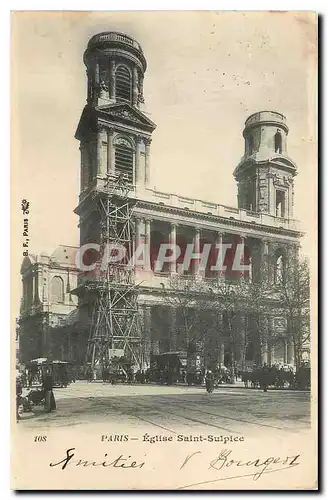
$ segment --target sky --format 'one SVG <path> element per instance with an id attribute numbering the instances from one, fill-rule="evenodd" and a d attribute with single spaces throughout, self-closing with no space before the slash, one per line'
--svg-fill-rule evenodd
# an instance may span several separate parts
<path id="1" fill-rule="evenodd" d="M 78 217 L 72 212 L 78 203 L 80 163 L 79 144 L 74 135 L 86 98 L 86 74 L 83 62 L 83 53 L 91 36 L 102 31 L 121 31 L 131 35 L 141 44 L 148 64 L 144 85 L 147 114 L 157 124 L 151 148 L 151 184 L 161 190 L 232 206 L 237 206 L 237 191 L 233 171 L 243 154 L 244 145 L 242 131 L 246 118 L 255 111 L 271 109 L 283 113 L 287 118 L 289 127 L 288 154 L 298 165 L 298 174 L 295 181 L 295 198 L 294 217 L 301 220 L 307 234 L 303 239 L 304 253 L 309 255 L 315 249 L 317 204 L 316 127 L 316 28 L 314 14 L 295 12 L 147 12 L 18 12 L 12 15 L 12 70 L 11 89 L 12 111 L 11 131 L 12 181 L 12 245 L 14 249 L 13 269 L 18 281 L 21 260 L 22 228 L 21 198 L 30 201 L 29 232 L 31 253 L 53 252 L 59 244 L 78 245 Z"/>

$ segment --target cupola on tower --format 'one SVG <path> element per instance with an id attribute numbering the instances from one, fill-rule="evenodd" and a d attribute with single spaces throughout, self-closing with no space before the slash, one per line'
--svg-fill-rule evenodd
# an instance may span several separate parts
<path id="1" fill-rule="evenodd" d="M 238 184 L 238 207 L 246 210 L 268 214 L 277 217 L 288 219 L 293 217 L 294 191 L 294 178 L 297 172 L 296 164 L 287 156 L 287 144 L 288 128 L 285 116 L 277 112 L 271 111 L 262 111 L 251 115 L 246 121 L 243 133 L 245 144 L 244 156 L 235 170 L 234 175 Z"/>
<path id="2" fill-rule="evenodd" d="M 128 35 L 116 32 L 107 32 L 95 35 L 90 40 L 84 55 L 84 60 L 87 70 L 87 103 L 83 111 L 76 133 L 76 138 L 80 141 L 81 159 L 81 194 L 88 191 L 93 187 L 99 187 L 102 181 L 107 175 L 125 173 L 132 190 L 139 186 L 144 187 L 148 185 L 150 179 L 149 162 L 151 135 L 156 126 L 141 110 L 144 105 L 143 84 L 147 63 L 141 45 Z"/>

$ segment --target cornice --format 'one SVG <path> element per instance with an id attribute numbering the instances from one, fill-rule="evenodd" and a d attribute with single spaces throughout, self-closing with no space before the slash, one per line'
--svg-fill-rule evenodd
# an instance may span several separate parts
<path id="1" fill-rule="evenodd" d="M 229 219 L 222 217 L 184 209 L 177 207 L 172 207 L 165 205 L 159 205 L 155 203 L 141 200 L 138 200 L 135 210 L 137 213 L 139 209 L 145 208 L 160 214 L 168 213 L 183 217 L 190 220 L 190 226 L 195 226 L 194 222 L 195 218 L 199 223 L 202 219 L 205 223 L 210 223 L 221 224 L 221 226 L 244 229 L 250 229 L 254 230 L 259 234 L 263 232 L 270 233 L 274 235 L 287 236 L 297 239 L 304 235 L 300 231 L 288 230 L 290 229 L 276 228 L 271 226 L 233 219 Z M 147 213 L 143 213 L 144 216 L 151 215 Z M 171 221 L 179 223 L 178 219 Z M 151 217 L 154 217 L 153 213 Z"/>

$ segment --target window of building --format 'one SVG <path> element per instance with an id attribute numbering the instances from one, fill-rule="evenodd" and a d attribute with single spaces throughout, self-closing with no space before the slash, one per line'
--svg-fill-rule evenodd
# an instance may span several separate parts
<path id="1" fill-rule="evenodd" d="M 120 65 L 116 71 L 116 98 L 125 100 L 131 102 L 132 90 L 132 86 L 131 75 L 129 70 L 126 66 Z"/>
<path id="2" fill-rule="evenodd" d="M 115 172 L 119 174 L 120 173 L 125 174 L 129 183 L 133 184 L 134 180 L 133 170 L 134 160 L 134 151 L 131 144 L 127 139 L 123 138 L 119 138 L 115 144 Z"/>
<path id="3" fill-rule="evenodd" d="M 282 137 L 280 132 L 278 131 L 277 131 L 274 137 L 275 148 L 275 152 L 281 154 L 282 152 Z"/>
<path id="4" fill-rule="evenodd" d="M 285 193 L 286 195 L 285 191 L 280 190 L 276 190 L 276 217 L 285 217 Z"/>
<path id="5" fill-rule="evenodd" d="M 64 284 L 62 278 L 58 276 L 56 276 L 52 279 L 51 284 L 51 301 L 54 303 L 63 303 L 64 301 Z"/>

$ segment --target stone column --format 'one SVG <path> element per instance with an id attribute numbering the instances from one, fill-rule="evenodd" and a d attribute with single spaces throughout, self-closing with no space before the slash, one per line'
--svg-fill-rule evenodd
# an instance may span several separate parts
<path id="1" fill-rule="evenodd" d="M 149 185 L 150 179 L 150 150 L 151 138 L 146 138 L 144 139 L 145 147 L 145 185 Z"/>
<path id="2" fill-rule="evenodd" d="M 222 249 L 223 241 L 223 234 L 222 232 L 218 232 L 216 236 L 216 244 L 218 252 L 217 256 L 222 258 L 223 247 Z M 222 268 L 223 268 L 224 263 L 223 260 L 220 264 L 221 269 L 218 270 L 218 278 L 220 279 L 224 279 L 224 272 Z"/>
<path id="3" fill-rule="evenodd" d="M 135 245 L 136 247 L 140 244 L 141 240 L 141 220 L 138 218 L 136 218 L 135 223 Z"/>
<path id="4" fill-rule="evenodd" d="M 268 277 L 269 275 L 269 245 L 267 240 L 262 239 L 261 242 L 261 273 L 260 279 L 264 278 L 265 273 Z"/>
<path id="5" fill-rule="evenodd" d="M 225 346 L 225 345 L 223 341 L 220 342 L 219 351 L 219 368 L 221 369 L 224 365 Z"/>
<path id="6" fill-rule="evenodd" d="M 170 244 L 176 247 L 176 234 L 177 226 L 175 223 L 171 223 L 170 232 Z M 170 264 L 170 273 L 172 274 L 176 274 L 177 270 L 176 253 L 174 250 L 173 253 L 175 258 Z"/>
<path id="7" fill-rule="evenodd" d="M 138 101 L 138 73 L 137 68 L 135 65 L 133 68 L 133 86 L 132 99 L 132 103 L 134 106 L 137 105 Z"/>
<path id="8" fill-rule="evenodd" d="M 267 340 L 264 340 L 261 349 L 261 361 L 262 365 L 268 363 L 268 345 Z"/>
<path id="9" fill-rule="evenodd" d="M 135 221 L 135 230 L 133 246 L 133 252 L 135 255 L 136 250 L 139 246 L 141 242 L 141 220 L 138 218 L 136 218 Z M 135 266 L 136 268 L 139 267 L 139 265 L 138 267 L 135 261 Z"/>
<path id="10" fill-rule="evenodd" d="M 249 256 L 249 283 L 252 283 L 253 279 L 253 270 L 252 265 L 253 267 L 253 261 L 252 256 Z"/>
<path id="11" fill-rule="evenodd" d="M 264 332 L 264 337 L 262 341 L 261 350 L 261 364 L 268 364 L 268 348 L 269 328 L 269 321 L 267 316 L 262 317 L 264 318 L 260 318 L 260 320 L 262 324 L 262 335 Z"/>
<path id="12" fill-rule="evenodd" d="M 289 340 L 287 343 L 287 364 L 293 365 L 294 363 L 294 349 L 293 342 Z"/>
<path id="13" fill-rule="evenodd" d="M 101 173 L 101 163 L 102 143 L 102 127 L 99 125 L 97 125 L 96 142 L 96 169 L 97 175 L 100 175 Z"/>
<path id="14" fill-rule="evenodd" d="M 151 231 L 151 221 L 150 219 L 146 219 L 145 222 L 145 243 L 150 246 L 151 240 L 151 235 L 150 237 Z"/>
<path id="15" fill-rule="evenodd" d="M 268 176 L 268 208 L 269 214 L 276 216 L 275 197 L 275 187 L 273 183 L 273 179 L 271 175 L 269 178 Z"/>
<path id="16" fill-rule="evenodd" d="M 143 354 L 144 368 L 149 367 L 150 365 L 151 343 L 151 306 L 145 305 L 143 306 L 142 329 L 142 334 Z"/>
<path id="17" fill-rule="evenodd" d="M 114 129 L 110 127 L 107 131 L 107 173 L 111 175 L 113 175 L 115 171 L 115 160 L 114 156 L 115 154 L 113 141 L 114 133 Z"/>
<path id="18" fill-rule="evenodd" d="M 139 81 L 139 102 L 143 103 L 144 102 L 143 91 L 143 86 L 144 76 L 141 72 L 140 74 Z"/>
<path id="19" fill-rule="evenodd" d="M 147 219 L 145 222 L 145 251 L 148 252 L 149 257 L 150 267 L 151 267 L 150 257 L 151 241 L 151 220 Z M 147 263 L 147 259 L 145 259 L 146 261 Z"/>
<path id="20" fill-rule="evenodd" d="M 242 245 L 243 250 L 242 251 L 240 261 L 240 263 L 242 266 L 245 265 L 245 236 L 241 235 L 239 244 Z M 245 273 L 244 271 L 240 271 L 240 277 L 243 281 L 245 278 Z"/>
<path id="21" fill-rule="evenodd" d="M 94 104 L 96 104 L 99 96 L 100 80 L 99 62 L 97 61 L 96 61 L 94 69 L 94 83 L 93 96 L 93 100 Z"/>
<path id="22" fill-rule="evenodd" d="M 40 292 L 42 285 L 42 271 L 41 269 L 37 269 L 34 278 L 35 282 L 34 291 L 34 302 L 35 304 L 39 304 L 40 302 Z"/>
<path id="23" fill-rule="evenodd" d="M 142 182 L 142 178 L 141 161 L 141 144 L 142 138 L 141 136 L 137 136 L 136 140 L 136 144 L 135 163 L 135 173 L 136 183 L 138 183 Z"/>
<path id="24" fill-rule="evenodd" d="M 241 323 L 240 332 L 240 340 L 241 338 L 240 347 L 240 360 L 242 368 L 242 370 L 244 370 L 246 365 L 246 353 L 248 341 L 248 322 L 247 311 L 243 311 L 241 312 L 240 313 L 240 325 Z"/>
<path id="25" fill-rule="evenodd" d="M 268 316 L 267 320 L 268 336 L 268 342 L 269 346 L 268 351 L 268 363 L 271 365 L 275 364 L 274 363 L 274 349 L 273 340 L 272 338 L 274 330 L 273 317 L 269 316 Z"/>
<path id="26" fill-rule="evenodd" d="M 116 90 L 115 71 L 115 61 L 116 60 L 112 59 L 110 61 L 110 70 L 109 87 L 109 91 L 110 99 L 115 100 L 116 96 Z"/>
<path id="27" fill-rule="evenodd" d="M 200 229 L 198 228 L 195 229 L 194 242 L 194 253 L 200 253 Z M 194 259 L 193 262 L 193 274 L 195 275 L 199 275 L 200 273 L 200 259 Z"/>
<path id="28" fill-rule="evenodd" d="M 284 364 L 287 364 L 288 362 L 288 343 L 286 339 L 284 341 Z"/>

